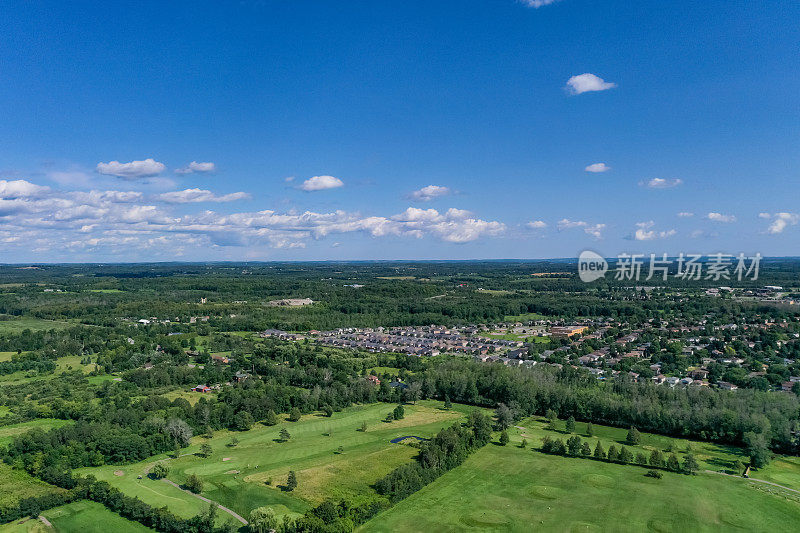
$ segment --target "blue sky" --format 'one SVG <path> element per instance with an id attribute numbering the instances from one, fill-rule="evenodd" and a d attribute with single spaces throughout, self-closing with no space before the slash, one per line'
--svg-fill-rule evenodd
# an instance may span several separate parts
<path id="1" fill-rule="evenodd" d="M 609 256 L 624 252 L 800 255 L 800 28 L 800 3 L 787 1 L 627 2 L 568 0 L 401 1 L 113 2 L 0 2 L 0 251 L 4 262 L 72 261 L 537 258 L 575 256 L 587 247 Z"/>

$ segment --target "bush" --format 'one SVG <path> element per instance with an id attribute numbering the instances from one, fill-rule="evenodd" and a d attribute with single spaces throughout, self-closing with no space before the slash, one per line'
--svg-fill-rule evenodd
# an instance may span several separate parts
<path id="1" fill-rule="evenodd" d="M 645 476 L 650 477 L 657 479 L 661 479 L 663 476 L 662 472 L 661 472 L 657 470 L 648 470 Z"/>
<path id="2" fill-rule="evenodd" d="M 169 468 L 167 464 L 163 462 L 157 462 L 153 467 L 150 472 L 151 477 L 155 479 L 161 479 L 166 477 L 169 473 Z"/>
<path id="3" fill-rule="evenodd" d="M 186 479 L 184 486 L 187 490 L 196 494 L 202 493 L 203 488 L 203 482 L 201 478 L 194 474 L 190 474 Z"/>

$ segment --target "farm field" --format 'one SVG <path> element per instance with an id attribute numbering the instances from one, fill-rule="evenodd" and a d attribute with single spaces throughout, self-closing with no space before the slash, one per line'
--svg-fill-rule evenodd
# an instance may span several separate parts
<path id="1" fill-rule="evenodd" d="M 635 466 L 603 463 L 591 460 L 547 455 L 511 444 L 506 447 L 490 444 L 474 454 L 462 465 L 376 517 L 360 528 L 360 532 L 427 531 L 475 531 L 486 530 L 519 532 L 538 531 L 655 531 L 659 532 L 740 530 L 751 531 L 793 531 L 800 508 L 795 496 L 779 490 L 769 491 L 755 482 L 708 473 L 693 476 L 664 472 L 662 480 L 645 477 L 646 469 Z"/>
<path id="2" fill-rule="evenodd" d="M 52 524 L 52 528 L 45 526 L 41 521 L 33 519 L 24 519 L 0 526 L 0 533 L 44 533 L 48 532 L 67 533 L 79 531 L 83 533 L 103 533 L 107 532 L 124 533 L 152 532 L 153 530 L 133 521 L 128 520 L 109 510 L 99 503 L 84 500 L 75 502 L 44 511 L 42 515 Z"/>
<path id="3" fill-rule="evenodd" d="M 205 481 L 202 495 L 246 517 L 253 508 L 267 505 L 273 507 L 277 515 L 300 514 L 327 498 L 347 498 L 354 502 L 375 496 L 370 485 L 399 465 L 410 461 L 417 449 L 407 445 L 389 443 L 392 438 L 410 435 L 429 437 L 460 419 L 468 408 L 456 406 L 451 410 L 443 410 L 440 402 L 422 401 L 415 405 L 405 405 L 405 419 L 387 423 L 382 420 L 393 406 L 384 404 L 351 407 L 329 417 L 316 414 L 306 415 L 298 422 L 283 421 L 272 427 L 257 424 L 252 430 L 244 432 L 219 431 L 210 439 L 197 436 L 177 460 L 161 455 L 144 462 L 123 466 L 110 466 L 78 469 L 76 473 L 82 475 L 91 474 L 152 505 L 165 505 L 181 516 L 192 516 L 202 511 L 204 504 L 196 498 L 164 482 L 147 478 L 146 473 L 156 461 L 165 460 L 170 467 L 169 480 L 181 485 L 191 473 Z M 281 490 L 290 469 L 295 471 L 299 485 L 292 493 Z M 196 455 L 203 443 L 211 444 L 214 453 L 207 458 Z M 280 428 L 286 428 L 292 436 L 288 442 L 279 442 Z M 235 435 L 239 442 L 235 447 L 228 446 Z M 366 422 L 367 432 L 358 430 Z M 231 516 L 220 511 L 223 520 Z"/>

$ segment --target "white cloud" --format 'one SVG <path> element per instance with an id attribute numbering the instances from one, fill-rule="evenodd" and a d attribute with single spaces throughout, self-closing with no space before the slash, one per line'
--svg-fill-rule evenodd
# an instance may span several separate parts
<path id="1" fill-rule="evenodd" d="M 604 163 L 593 163 L 584 168 L 586 172 L 596 173 L 600 173 L 608 171 L 612 169 Z"/>
<path id="2" fill-rule="evenodd" d="M 578 228 L 582 228 L 585 233 L 597 239 L 602 239 L 602 231 L 606 228 L 606 224 L 599 223 L 593 225 L 583 221 L 574 221 L 564 218 L 558 222 L 557 227 L 560 232 L 566 229 Z"/>
<path id="3" fill-rule="evenodd" d="M 248 253 L 264 248 L 302 248 L 310 241 L 337 234 L 360 233 L 376 238 L 391 236 L 402 238 L 430 238 L 449 243 L 463 243 L 503 234 L 507 227 L 502 222 L 481 219 L 466 210 L 451 208 L 445 211 L 412 207 L 392 216 L 363 216 L 356 212 L 338 211 L 323 213 L 309 211 L 281 213 L 273 211 L 220 213 L 210 210 L 181 214 L 171 212 L 176 204 L 190 204 L 196 202 L 223 202 L 241 198 L 245 193 L 221 195 L 202 189 L 190 189 L 149 194 L 138 191 L 99 190 L 83 191 L 62 191 L 39 186 L 24 180 L 0 181 L 0 192 L 5 192 L 6 197 L 0 197 L 0 251 L 27 254 L 39 249 L 50 260 L 70 259 L 84 253 L 123 260 L 142 257 L 167 259 L 185 252 L 204 254 L 226 247 L 248 247 Z"/>
<path id="4" fill-rule="evenodd" d="M 588 73 L 572 76 L 567 82 L 567 90 L 572 94 L 576 95 L 588 92 L 603 91 L 617 87 L 615 83 L 607 82 L 594 74 Z"/>
<path id="5" fill-rule="evenodd" d="M 314 176 L 304 181 L 300 188 L 301 189 L 308 192 L 330 189 L 341 187 L 345 184 L 339 179 L 332 176 L 323 175 L 321 176 Z"/>
<path id="6" fill-rule="evenodd" d="M 548 225 L 547 223 L 541 220 L 535 220 L 537 221 L 532 221 L 527 223 L 526 226 L 532 229 L 542 229 L 547 227 Z"/>
<path id="7" fill-rule="evenodd" d="M 768 219 L 772 217 L 773 216 L 769 213 L 765 212 L 762 212 L 758 214 L 758 217 L 764 219 Z"/>
<path id="8" fill-rule="evenodd" d="M 636 223 L 637 228 L 633 235 L 633 239 L 639 241 L 644 241 L 667 238 L 675 235 L 676 231 L 672 229 L 664 231 L 657 231 L 652 229 L 654 225 L 654 221 L 648 221 L 646 222 L 642 222 Z"/>
<path id="9" fill-rule="evenodd" d="M 150 158 L 140 161 L 133 161 L 126 163 L 121 163 L 118 161 L 111 161 L 108 163 L 98 163 L 96 169 L 99 174 L 111 175 L 127 179 L 135 179 L 155 176 L 164 171 L 165 165 Z"/>
<path id="10" fill-rule="evenodd" d="M 237 192 L 218 196 L 210 191 L 196 188 L 178 191 L 174 191 L 163 193 L 157 196 L 157 199 L 169 203 L 183 203 L 206 202 L 228 202 L 250 198 L 250 194 L 243 192 Z"/>
<path id="11" fill-rule="evenodd" d="M 652 179 L 645 181 L 640 182 L 640 185 L 648 188 L 655 189 L 664 189 L 676 187 L 682 184 L 684 182 L 678 178 L 672 179 L 656 178 L 652 178 Z"/>
<path id="12" fill-rule="evenodd" d="M 211 162 L 199 162 L 193 161 L 186 166 L 174 170 L 176 174 L 204 173 L 216 172 L 216 167 L 215 163 Z"/>
<path id="13" fill-rule="evenodd" d="M 681 212 L 677 213 L 677 216 L 681 218 L 689 218 L 694 216 L 694 213 L 690 212 Z"/>
<path id="14" fill-rule="evenodd" d="M 445 196 L 451 194 L 451 191 L 448 187 L 435 185 L 428 185 L 418 190 L 414 191 L 409 195 L 411 199 L 422 201 L 429 201 L 439 197 Z"/>
<path id="15" fill-rule="evenodd" d="M 15 180 L 0 180 L 0 198 L 5 199 L 30 198 L 40 197 L 50 190 L 49 187 L 37 185 L 22 179 Z"/>
<path id="16" fill-rule="evenodd" d="M 733 215 L 727 215 L 716 212 L 709 212 L 706 216 L 707 219 L 715 222 L 726 223 L 732 223 L 736 221 L 736 217 Z"/>
<path id="17" fill-rule="evenodd" d="M 524 4 L 529 7 L 534 8 L 538 8 L 553 4 L 561 0 L 519 0 Z"/>
<path id="18" fill-rule="evenodd" d="M 800 221 L 800 214 L 784 212 L 780 212 L 770 216 L 774 219 L 767 230 L 768 233 L 773 235 L 782 233 L 787 227 L 797 225 Z M 767 213 L 761 213 L 769 215 Z"/>

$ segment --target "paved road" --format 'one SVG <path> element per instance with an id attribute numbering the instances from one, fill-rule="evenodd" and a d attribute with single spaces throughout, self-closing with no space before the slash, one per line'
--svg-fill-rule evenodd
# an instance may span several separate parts
<path id="1" fill-rule="evenodd" d="M 746 478 L 739 476 L 716 471 L 709 470 L 705 470 L 705 472 L 728 476 L 761 483 L 777 487 L 795 493 L 800 494 L 800 490 L 795 489 L 788 487 L 772 482 L 765 480 L 758 479 L 750 477 Z"/>
<path id="2" fill-rule="evenodd" d="M 163 481 L 203 501 L 216 505 L 219 509 L 224 511 L 228 513 L 243 524 L 248 526 L 248 521 L 244 518 L 235 512 L 228 508 L 221 505 L 214 501 L 204 497 L 200 495 L 184 489 L 177 484 L 165 478 L 161 481 Z"/>

